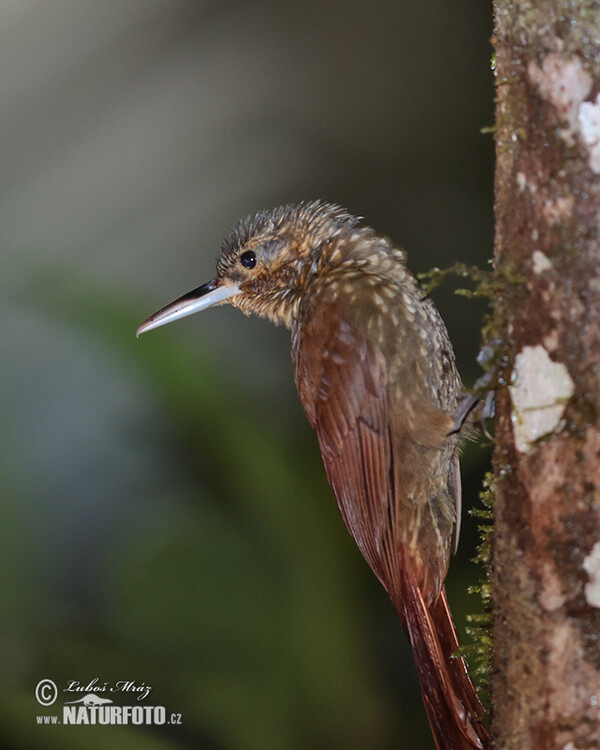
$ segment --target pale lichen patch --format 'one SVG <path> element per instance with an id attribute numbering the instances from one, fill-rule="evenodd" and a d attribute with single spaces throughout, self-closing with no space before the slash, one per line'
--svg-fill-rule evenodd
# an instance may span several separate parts
<path id="1" fill-rule="evenodd" d="M 532 254 L 532 264 L 533 272 L 538 275 L 544 272 L 552 269 L 553 265 L 549 258 L 540 250 L 534 250 Z"/>
<path id="2" fill-rule="evenodd" d="M 540 596 L 540 602 L 546 611 L 554 611 L 562 607 L 565 602 L 565 597 L 563 593 L 560 580 L 553 567 L 549 562 L 545 562 L 542 569 L 542 583 L 543 587 Z"/>
<path id="3" fill-rule="evenodd" d="M 573 382 L 564 364 L 553 362 L 543 346 L 539 345 L 534 347 L 525 346 L 516 358 L 513 373 L 513 382 L 509 388 L 513 405 L 511 417 L 516 448 L 521 452 L 528 452 L 536 440 L 552 432 L 558 427 L 567 402 L 574 392 Z"/>
<path id="4" fill-rule="evenodd" d="M 590 167 L 595 173 L 600 174 L 600 94 L 598 94 L 595 102 L 583 102 L 579 108 L 578 115 L 579 127 L 582 139 L 588 148 L 590 154 L 589 159 Z"/>
<path id="5" fill-rule="evenodd" d="M 600 277 L 596 277 L 591 278 L 589 283 L 589 287 L 592 292 L 596 293 L 600 292 Z"/>
<path id="6" fill-rule="evenodd" d="M 585 596 L 589 605 L 600 609 L 600 541 L 594 545 L 591 551 L 586 557 L 583 562 L 583 567 L 588 576 L 589 580 L 585 585 Z"/>
<path id="7" fill-rule="evenodd" d="M 554 200 L 548 200 L 544 202 L 543 209 L 543 213 L 548 222 L 552 225 L 558 225 L 571 215 L 574 205 L 574 197 L 570 195 L 564 197 L 560 197 Z"/>
<path id="8" fill-rule="evenodd" d="M 578 117 L 580 105 L 588 96 L 592 88 L 592 79 L 583 66 L 581 61 L 577 58 L 568 59 L 556 53 L 550 53 L 544 58 L 541 68 L 534 59 L 528 63 L 528 76 L 531 82 L 536 85 L 542 97 L 551 102 L 556 108 L 560 117 L 567 122 L 568 128 L 560 133 L 566 141 L 572 141 L 572 133 L 578 129 Z"/>
<path id="9" fill-rule="evenodd" d="M 554 351 L 558 349 L 559 345 L 559 338 L 557 330 L 553 328 L 552 332 L 544 336 L 543 339 L 544 347 L 549 351 Z"/>
<path id="10" fill-rule="evenodd" d="M 518 172 L 516 178 L 518 188 L 520 192 L 524 192 L 527 188 L 531 194 L 535 194 L 537 191 L 537 187 L 536 183 L 531 180 L 527 178 L 526 174 L 522 172 Z"/>
<path id="11" fill-rule="evenodd" d="M 592 91 L 592 78 L 584 68 L 582 62 L 576 58 L 566 58 L 554 52 L 545 57 L 540 67 L 535 60 L 530 61 L 528 68 L 528 78 L 537 87 L 541 96 L 554 105 L 561 119 L 568 125 L 559 132 L 568 145 L 574 145 L 577 135 L 588 149 L 590 167 L 596 174 L 600 174 L 600 93 L 594 101 L 585 101 Z M 570 208 L 566 199 L 560 199 L 562 203 L 547 207 L 550 211 L 550 217 L 556 224 Z M 524 189 L 525 183 L 522 179 L 519 183 L 520 190 Z"/>

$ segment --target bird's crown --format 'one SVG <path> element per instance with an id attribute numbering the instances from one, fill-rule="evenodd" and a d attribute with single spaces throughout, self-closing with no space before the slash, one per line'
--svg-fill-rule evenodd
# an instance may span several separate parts
<path id="1" fill-rule="evenodd" d="M 217 269 L 223 271 L 238 261 L 239 257 L 244 251 L 251 250 L 260 252 L 269 260 L 279 252 L 285 251 L 291 258 L 301 258 L 307 256 L 325 242 L 334 238 L 343 231 L 350 230 L 359 222 L 357 218 L 338 205 L 318 200 L 296 204 L 286 204 L 270 210 L 262 210 L 241 220 L 232 229 L 228 237 L 222 242 L 221 255 L 217 262 Z"/>

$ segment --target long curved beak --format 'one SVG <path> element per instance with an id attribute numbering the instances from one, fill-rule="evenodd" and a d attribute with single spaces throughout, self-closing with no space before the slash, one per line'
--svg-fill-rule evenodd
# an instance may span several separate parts
<path id="1" fill-rule="evenodd" d="M 136 332 L 137 337 L 148 331 L 166 324 L 183 318 L 222 302 L 240 293 L 238 286 L 220 285 L 218 280 L 214 279 L 182 296 L 155 313 L 140 325 Z"/>

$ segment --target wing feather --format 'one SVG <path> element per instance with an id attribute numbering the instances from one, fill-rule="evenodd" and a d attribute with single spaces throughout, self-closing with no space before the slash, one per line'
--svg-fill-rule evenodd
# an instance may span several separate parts
<path id="1" fill-rule="evenodd" d="M 349 325 L 335 304 L 321 305 L 294 333 L 293 352 L 296 382 L 303 406 L 319 440 L 325 469 L 343 519 L 369 565 L 389 593 L 411 641 L 423 691 L 424 699 L 438 748 L 448 750 L 460 747 L 480 750 L 487 746 L 487 735 L 478 718 L 483 711 L 461 658 L 452 658 L 458 644 L 443 587 L 449 552 L 453 511 L 447 507 L 461 496 L 457 462 L 453 455 L 453 443 L 444 445 L 439 436 L 450 417 L 431 405 L 423 418 L 430 423 L 411 431 L 412 420 L 402 413 L 402 407 L 388 381 L 382 354 L 355 328 Z"/>
<path id="2" fill-rule="evenodd" d="M 295 338 L 294 347 L 295 376 L 301 399 L 310 421 L 318 436 L 326 472 L 345 523 L 371 567 L 391 595 L 399 585 L 397 563 L 400 546 L 423 544 L 422 513 L 433 518 L 427 495 L 427 458 L 435 448 L 420 444 L 409 432 L 391 392 L 382 355 L 357 329 L 348 323 L 334 304 L 321 305 Z M 415 574 L 425 587 L 431 585 L 439 591 L 445 573 L 444 556 L 439 570 L 427 571 L 431 565 L 425 558 L 440 558 L 426 544 L 423 559 L 415 559 Z M 438 538 L 434 523 L 429 523 L 431 544 L 442 545 L 447 542 Z M 431 412 L 439 422 L 448 418 L 445 413 L 430 406 Z"/>

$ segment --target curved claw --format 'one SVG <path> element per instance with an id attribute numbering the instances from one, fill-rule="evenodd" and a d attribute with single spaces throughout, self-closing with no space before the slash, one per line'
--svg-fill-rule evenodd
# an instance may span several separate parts
<path id="1" fill-rule="evenodd" d="M 480 428 L 483 433 L 490 441 L 494 442 L 494 438 L 487 429 L 487 420 L 493 418 L 495 414 L 495 392 L 492 390 L 488 390 L 486 394 L 481 411 L 479 415 L 478 422 Z"/>

